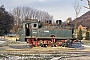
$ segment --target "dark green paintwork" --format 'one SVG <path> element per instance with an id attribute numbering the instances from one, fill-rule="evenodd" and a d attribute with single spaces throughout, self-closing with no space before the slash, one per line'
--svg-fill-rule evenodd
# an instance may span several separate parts
<path id="1" fill-rule="evenodd" d="M 48 27 L 50 28 L 38 28 L 38 22 L 37 20 L 31 20 L 29 21 L 24 21 L 23 23 L 23 27 L 24 28 L 20 29 L 19 33 L 20 37 L 20 41 L 25 41 L 26 36 L 27 38 L 26 33 L 25 24 L 31 24 L 33 27 L 34 22 L 35 23 L 37 24 L 37 27 L 33 28 L 30 28 L 30 36 L 27 36 L 31 38 L 34 37 L 38 37 L 36 38 L 41 37 L 51 37 L 51 35 L 54 35 L 57 39 L 57 37 L 60 38 L 72 38 L 72 30 L 68 29 L 65 29 L 53 28 Z"/>
<path id="2" fill-rule="evenodd" d="M 32 36 L 41 37 L 51 37 L 49 36 L 54 35 L 56 37 L 64 37 L 62 38 L 67 37 L 72 37 L 72 31 L 67 29 L 44 29 L 46 30 L 40 29 L 36 29 L 38 30 L 33 30 L 32 35 Z"/>

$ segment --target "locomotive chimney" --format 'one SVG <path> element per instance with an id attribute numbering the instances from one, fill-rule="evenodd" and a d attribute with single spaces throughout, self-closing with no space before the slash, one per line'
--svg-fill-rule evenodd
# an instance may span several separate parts
<path id="1" fill-rule="evenodd" d="M 60 26 L 61 28 L 62 20 L 56 20 L 56 24 L 59 28 Z"/>

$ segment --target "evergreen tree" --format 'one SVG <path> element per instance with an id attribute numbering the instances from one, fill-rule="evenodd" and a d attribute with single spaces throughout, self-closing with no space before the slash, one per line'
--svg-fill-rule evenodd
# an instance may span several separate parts
<path id="1" fill-rule="evenodd" d="M 0 6 L 0 35 L 3 35 L 8 33 L 13 26 L 14 22 L 13 21 L 13 16 L 6 11 L 5 10 L 4 6 L 2 6 L 4 5 Z"/>
<path id="2" fill-rule="evenodd" d="M 80 29 L 77 37 L 80 41 L 81 40 L 83 39 L 82 34 L 82 30 Z"/>
<path id="3" fill-rule="evenodd" d="M 89 32 L 86 32 L 86 36 L 85 39 L 88 40 L 90 39 Z"/>

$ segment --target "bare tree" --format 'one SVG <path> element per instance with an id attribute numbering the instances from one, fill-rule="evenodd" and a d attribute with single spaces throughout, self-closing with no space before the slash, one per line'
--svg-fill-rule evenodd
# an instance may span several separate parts
<path id="1" fill-rule="evenodd" d="M 75 0 L 74 8 L 76 17 L 77 18 L 81 10 L 81 5 L 78 3 L 80 2 Z"/>
<path id="2" fill-rule="evenodd" d="M 83 6 L 86 8 L 90 10 L 90 0 L 87 0 L 88 4 L 88 8 L 87 6 Z M 84 0 L 80 0 L 82 1 Z"/>
<path id="3" fill-rule="evenodd" d="M 90 10 L 90 0 L 87 0 L 89 8 Z"/>
<path id="4" fill-rule="evenodd" d="M 44 11 L 38 10 L 34 8 L 24 7 L 18 7 L 14 8 L 12 11 L 11 9 L 11 13 L 14 17 L 14 21 L 15 23 L 18 27 L 21 26 L 22 22 L 23 21 L 27 19 L 37 19 L 37 20 L 45 22 L 45 20 L 52 20 L 53 18 L 53 16 L 48 13 Z"/>
<path id="5" fill-rule="evenodd" d="M 79 2 L 80 1 L 77 1 L 75 0 L 74 8 L 76 17 L 77 18 L 81 10 L 81 6 Z M 75 31 L 76 34 L 76 29 L 77 23 L 74 25 Z"/>

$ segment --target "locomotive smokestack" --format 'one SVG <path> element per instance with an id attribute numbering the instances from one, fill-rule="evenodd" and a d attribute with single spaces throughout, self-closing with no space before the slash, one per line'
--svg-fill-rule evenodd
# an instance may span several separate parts
<path id="1" fill-rule="evenodd" d="M 62 21 L 63 20 L 56 20 L 56 25 L 60 27 L 61 27 Z"/>

